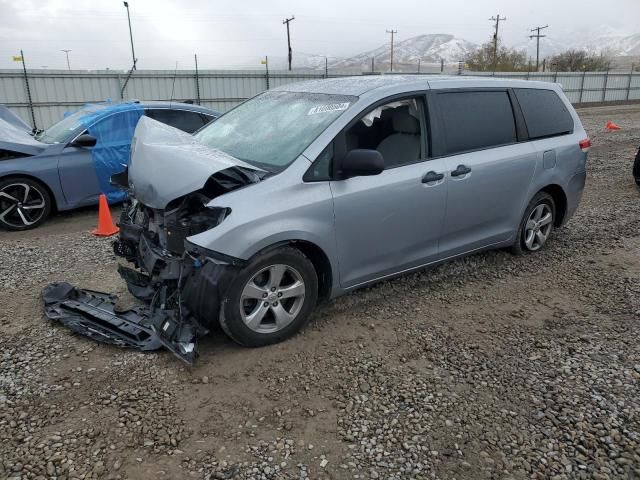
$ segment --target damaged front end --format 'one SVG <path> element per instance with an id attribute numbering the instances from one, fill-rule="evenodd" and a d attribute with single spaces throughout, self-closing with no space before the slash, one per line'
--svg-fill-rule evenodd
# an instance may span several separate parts
<path id="1" fill-rule="evenodd" d="M 129 292 L 144 304 L 120 311 L 114 295 L 76 288 L 64 282 L 48 285 L 43 294 L 46 316 L 67 325 L 74 331 L 102 342 L 145 350 L 165 347 L 188 363 L 194 363 L 198 353 L 198 337 L 206 333 L 218 320 L 220 304 L 228 284 L 244 262 L 189 243 L 189 237 L 216 227 L 231 213 L 231 209 L 207 206 L 211 200 L 227 192 L 261 181 L 266 173 L 238 161 L 238 165 L 230 165 L 233 159 L 220 152 L 206 152 L 207 163 L 203 163 L 202 146 L 187 149 L 191 156 L 175 158 L 159 182 L 151 182 L 150 177 L 158 177 L 158 169 L 167 164 L 162 160 L 150 163 L 149 150 L 157 160 L 165 150 L 157 142 L 145 143 L 143 134 L 134 143 L 135 148 L 129 172 L 114 179 L 129 186 L 130 198 L 124 205 L 119 223 L 120 235 L 113 245 L 114 253 L 132 264 L 134 268 L 118 265 L 118 272 L 126 282 Z M 143 133 L 150 128 L 155 135 L 169 127 L 144 124 Z M 187 140 L 182 133 L 168 132 L 173 138 L 177 137 L 193 146 L 191 137 Z M 161 185 L 168 180 L 171 185 L 168 195 Z M 167 147 L 175 157 L 175 144 L 169 143 Z M 194 171 L 207 175 L 197 180 Z M 223 156 L 223 162 L 215 162 L 216 156 Z M 200 187 L 185 194 L 187 188 Z M 140 123 L 135 137 L 140 134 Z"/>

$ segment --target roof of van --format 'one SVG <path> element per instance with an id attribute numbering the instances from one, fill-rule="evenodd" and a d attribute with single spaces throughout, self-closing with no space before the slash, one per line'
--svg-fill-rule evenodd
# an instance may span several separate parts
<path id="1" fill-rule="evenodd" d="M 441 88 L 449 84 L 453 87 L 459 87 L 460 82 L 473 86 L 513 86 L 535 88 L 554 88 L 555 84 L 548 82 L 533 81 L 500 77 L 490 77 L 461 75 L 457 76 L 447 75 L 426 75 L 414 74 L 408 75 L 385 74 L 381 75 L 364 75 L 312 80 L 280 86 L 272 90 L 281 91 L 327 94 L 350 95 L 359 96 L 370 91 L 387 87 L 399 86 L 405 84 L 413 87 L 423 82 L 428 85 L 437 85 Z"/>

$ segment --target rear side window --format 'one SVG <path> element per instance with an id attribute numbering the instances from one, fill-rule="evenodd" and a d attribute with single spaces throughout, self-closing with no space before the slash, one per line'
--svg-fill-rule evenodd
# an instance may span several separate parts
<path id="1" fill-rule="evenodd" d="M 202 113 L 200 113 L 203 123 L 203 125 L 205 125 L 214 120 L 215 120 L 216 117 Z"/>
<path id="2" fill-rule="evenodd" d="M 571 115 L 562 101 L 557 94 L 552 90 L 538 89 L 515 89 L 516 96 L 522 110 L 524 116 L 530 139 L 542 138 L 570 133 L 573 131 L 574 125 Z"/>
<path id="3" fill-rule="evenodd" d="M 199 129 L 206 123 L 198 112 L 182 110 L 164 109 L 150 109 L 146 111 L 146 115 L 158 121 L 179 129 L 188 133 L 192 133 Z"/>
<path id="4" fill-rule="evenodd" d="M 515 120 L 509 96 L 506 91 L 462 91 L 438 93 L 435 97 L 444 130 L 444 137 L 447 154 L 451 154 L 515 143 L 517 141 Z"/>

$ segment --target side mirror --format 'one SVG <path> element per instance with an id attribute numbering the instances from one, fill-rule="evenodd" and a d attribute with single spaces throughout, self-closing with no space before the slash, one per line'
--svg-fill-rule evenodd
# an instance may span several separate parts
<path id="1" fill-rule="evenodd" d="M 355 149 L 348 152 L 342 161 L 341 170 L 341 178 L 345 179 L 353 177 L 379 175 L 384 169 L 384 161 L 380 152 L 372 149 Z"/>
<path id="2" fill-rule="evenodd" d="M 73 142 L 71 142 L 70 146 L 79 148 L 86 147 L 92 147 L 96 145 L 97 139 L 93 136 L 89 134 L 82 134 L 76 138 Z"/>

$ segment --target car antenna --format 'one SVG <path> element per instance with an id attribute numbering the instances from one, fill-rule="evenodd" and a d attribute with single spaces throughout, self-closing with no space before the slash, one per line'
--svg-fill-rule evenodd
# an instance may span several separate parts
<path id="1" fill-rule="evenodd" d="M 169 108 L 171 108 L 172 100 L 173 100 L 175 84 L 177 73 L 178 61 L 176 61 L 176 62 L 173 79 L 172 86 L 171 96 L 170 97 Z"/>

